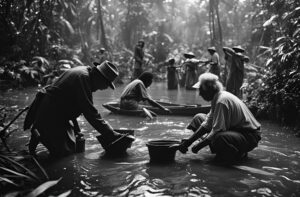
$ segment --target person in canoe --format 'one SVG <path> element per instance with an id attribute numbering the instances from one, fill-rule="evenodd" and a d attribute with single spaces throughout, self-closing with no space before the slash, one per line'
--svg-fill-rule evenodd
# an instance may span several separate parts
<path id="1" fill-rule="evenodd" d="M 199 89 L 199 95 L 205 100 L 211 102 L 211 110 L 207 115 L 201 114 L 197 114 L 186 128 L 194 131 L 194 134 L 190 138 L 183 140 L 178 149 L 183 153 L 185 153 L 190 145 L 199 138 L 204 139 L 192 147 L 192 152 L 197 153 L 202 148 L 209 145 L 211 152 L 216 154 L 216 159 L 223 161 L 233 161 L 233 162 L 246 157 L 248 152 L 252 150 L 256 147 L 261 139 L 260 124 L 254 117 L 242 100 L 230 93 L 223 90 L 223 86 L 216 75 L 209 73 L 200 74 L 199 80 L 193 87 Z"/>
<path id="2" fill-rule="evenodd" d="M 161 105 L 151 98 L 152 97 L 148 94 L 147 89 L 152 83 L 153 79 L 153 75 L 151 72 L 145 71 L 139 77 L 128 84 L 123 91 L 121 95 L 120 102 L 120 107 L 121 109 L 132 110 L 142 109 L 143 107 L 139 104 L 145 104 L 145 102 L 155 107 L 157 107 L 167 112 L 168 113 L 170 113 L 170 110 Z"/>
<path id="3" fill-rule="evenodd" d="M 122 137 L 122 135 L 114 131 L 110 124 L 103 119 L 93 104 L 93 100 L 92 93 L 98 90 L 103 90 L 109 87 L 115 89 L 113 82 L 115 78 L 119 75 L 118 70 L 114 64 L 105 60 L 102 64 L 96 63 L 92 67 L 80 66 L 72 68 L 66 71 L 52 84 L 45 88 L 45 93 L 41 96 L 39 96 L 39 102 L 36 102 L 36 105 L 31 105 L 31 107 L 36 109 L 34 113 L 27 114 L 24 125 L 24 129 L 32 128 L 36 132 L 32 132 L 31 138 L 29 144 L 29 150 L 32 155 L 35 151 L 36 146 L 40 141 L 49 151 L 51 156 L 55 158 L 65 156 L 75 152 L 76 143 L 73 126 L 70 124 L 70 120 L 75 120 L 79 115 L 83 114 L 86 119 L 105 139 L 108 145 L 112 142 Z"/>

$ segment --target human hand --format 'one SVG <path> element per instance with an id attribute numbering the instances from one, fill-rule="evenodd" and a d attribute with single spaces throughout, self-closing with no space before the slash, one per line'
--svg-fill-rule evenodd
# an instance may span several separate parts
<path id="1" fill-rule="evenodd" d="M 188 151 L 188 148 L 187 139 L 182 139 L 180 144 L 178 148 L 179 151 L 184 154 Z"/>
<path id="2" fill-rule="evenodd" d="M 204 140 L 200 142 L 192 147 L 192 152 L 196 154 L 197 152 L 206 146 L 210 144 L 210 140 L 208 139 L 204 139 Z"/>
<path id="3" fill-rule="evenodd" d="M 84 134 L 83 134 L 79 132 L 78 132 L 76 133 L 75 134 L 76 139 L 77 138 L 81 138 L 84 137 Z"/>
<path id="4" fill-rule="evenodd" d="M 167 109 L 169 108 L 164 108 L 164 111 L 168 114 L 172 113 L 171 110 Z"/>

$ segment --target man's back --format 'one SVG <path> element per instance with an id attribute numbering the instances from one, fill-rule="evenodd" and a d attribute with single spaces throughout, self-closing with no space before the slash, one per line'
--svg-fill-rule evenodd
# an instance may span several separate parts
<path id="1" fill-rule="evenodd" d="M 260 125 L 260 124 L 255 118 L 248 108 L 244 103 L 244 102 L 234 95 L 229 92 L 225 91 L 221 91 L 218 96 L 216 102 L 215 107 L 214 116 L 218 116 L 214 118 L 215 121 L 214 126 L 217 125 L 223 129 L 221 130 L 228 130 L 234 128 L 243 128 L 256 129 L 261 126 Z M 219 122 L 224 122 L 224 125 L 223 125 Z M 215 127 L 214 129 L 221 129 L 216 127 Z"/>

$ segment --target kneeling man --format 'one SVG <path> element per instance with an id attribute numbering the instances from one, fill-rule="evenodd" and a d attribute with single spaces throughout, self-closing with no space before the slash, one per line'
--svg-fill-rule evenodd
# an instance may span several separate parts
<path id="1" fill-rule="evenodd" d="M 190 145 L 195 141 L 201 137 L 204 140 L 192 147 L 192 151 L 196 153 L 205 146 L 209 145 L 211 152 L 216 154 L 216 158 L 227 161 L 235 161 L 245 157 L 249 151 L 253 150 L 261 139 L 260 124 L 254 117 L 253 115 L 244 103 L 239 98 L 232 94 L 223 90 L 223 87 L 217 76 L 211 73 L 205 73 L 199 76 L 199 80 L 193 87 L 199 89 L 199 95 L 203 97 L 204 100 L 211 102 L 211 110 L 207 115 L 203 114 L 197 114 L 188 126 L 187 128 L 195 132 L 190 138 L 183 140 L 179 148 L 182 153 L 186 153 Z"/>

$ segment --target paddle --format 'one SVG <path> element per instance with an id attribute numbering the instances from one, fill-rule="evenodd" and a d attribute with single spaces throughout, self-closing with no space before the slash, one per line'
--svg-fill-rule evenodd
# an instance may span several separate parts
<path id="1" fill-rule="evenodd" d="M 150 119 L 154 119 L 152 118 L 157 117 L 157 114 L 152 111 L 145 108 L 142 108 L 146 116 L 150 118 Z"/>

